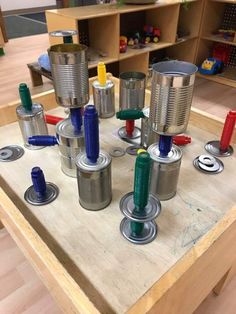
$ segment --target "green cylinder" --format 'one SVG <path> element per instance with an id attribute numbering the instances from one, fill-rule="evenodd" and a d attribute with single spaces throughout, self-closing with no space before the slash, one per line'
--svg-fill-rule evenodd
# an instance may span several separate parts
<path id="1" fill-rule="evenodd" d="M 149 153 L 145 152 L 142 152 L 137 156 L 135 166 L 134 188 L 134 203 L 136 210 L 141 211 L 144 209 L 148 202 L 149 192 L 149 179 L 150 173 L 151 159 Z"/>
<path id="2" fill-rule="evenodd" d="M 141 234 L 143 230 L 144 226 L 144 223 L 140 223 L 131 221 L 130 223 L 132 234 L 132 235 L 136 236 Z"/>
<path id="3" fill-rule="evenodd" d="M 25 110 L 30 111 L 32 110 L 32 101 L 30 91 L 28 87 L 25 83 L 21 83 L 19 86 L 19 93 L 21 101 L 22 104 L 25 109 Z"/>
<path id="4" fill-rule="evenodd" d="M 141 111 L 134 109 L 126 109 L 128 110 L 123 110 L 116 113 L 116 115 L 117 119 L 124 120 L 134 120 L 139 119 L 145 117 L 142 111 Z"/>
<path id="5" fill-rule="evenodd" d="M 73 43 L 73 37 L 71 36 L 64 36 L 63 39 L 63 43 Z"/>

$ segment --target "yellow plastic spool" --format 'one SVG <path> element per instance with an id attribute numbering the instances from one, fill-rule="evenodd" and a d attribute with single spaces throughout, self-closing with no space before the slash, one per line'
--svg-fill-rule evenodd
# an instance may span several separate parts
<path id="1" fill-rule="evenodd" d="M 137 155 L 138 154 L 142 153 L 147 151 L 146 150 L 141 148 L 137 151 Z"/>
<path id="2" fill-rule="evenodd" d="M 104 63 L 103 62 L 99 62 L 97 67 L 97 71 L 99 84 L 103 86 L 106 85 L 106 67 Z"/>

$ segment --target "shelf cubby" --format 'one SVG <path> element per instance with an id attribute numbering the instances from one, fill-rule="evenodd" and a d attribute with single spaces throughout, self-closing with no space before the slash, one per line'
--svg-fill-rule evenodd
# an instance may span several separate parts
<path id="1" fill-rule="evenodd" d="M 121 59 L 119 63 L 120 65 L 119 69 L 120 73 L 128 71 L 135 71 L 142 72 L 146 74 L 147 74 L 148 70 L 149 54 L 150 53 L 145 53 L 126 59 L 122 60 Z"/>

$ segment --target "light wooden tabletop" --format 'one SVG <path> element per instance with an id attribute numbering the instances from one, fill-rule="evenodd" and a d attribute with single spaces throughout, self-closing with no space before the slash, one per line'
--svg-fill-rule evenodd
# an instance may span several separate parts
<path id="1" fill-rule="evenodd" d="M 135 158 L 129 155 L 112 159 L 113 201 L 105 210 L 97 212 L 86 211 L 79 205 L 76 179 L 65 176 L 60 169 L 60 161 L 57 147 L 49 147 L 35 151 L 26 150 L 23 158 L 11 163 L 0 163 L 0 170 L 2 181 L 9 186 L 23 203 L 22 211 L 33 218 L 41 227 L 41 236 L 52 240 L 54 252 L 60 252 L 60 257 L 64 262 L 64 267 L 69 270 L 73 270 L 74 277 L 87 295 L 102 313 L 110 312 L 123 313 L 127 311 L 166 273 L 192 248 L 197 245 L 200 238 L 215 226 L 230 209 L 236 204 L 235 181 L 235 155 L 223 160 L 225 168 L 221 174 L 215 175 L 207 175 L 199 172 L 192 165 L 193 159 L 200 154 L 205 154 L 204 145 L 207 141 L 217 138 L 216 135 L 198 128 L 190 123 L 186 133 L 192 137 L 192 143 L 183 148 L 183 156 L 177 193 L 175 197 L 168 201 L 162 202 L 162 212 L 157 221 L 159 232 L 157 239 L 149 245 L 137 246 L 126 241 L 121 235 L 119 229 L 120 223 L 123 217 L 119 209 L 119 201 L 123 195 L 133 189 L 133 171 Z M 56 201 L 46 206 L 36 207 L 25 203 L 23 195 L 26 189 L 31 185 L 30 172 L 33 166 L 40 166 L 45 174 L 46 180 L 56 183 L 60 190 L 60 194 Z M 123 123 L 114 117 L 106 120 L 100 120 L 100 128 L 101 148 L 107 151 L 113 146 L 125 147 L 129 146 L 117 137 L 117 130 Z M 0 128 L 0 146 L 15 144 L 22 145 L 22 140 L 17 122 Z M 49 111 L 54 114 L 62 115 L 63 111 L 60 107 Z M 54 135 L 54 127 L 50 127 L 50 133 Z"/>

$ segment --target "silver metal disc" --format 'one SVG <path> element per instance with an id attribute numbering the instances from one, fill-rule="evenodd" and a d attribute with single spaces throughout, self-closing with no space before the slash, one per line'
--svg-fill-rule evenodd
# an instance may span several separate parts
<path id="1" fill-rule="evenodd" d="M 0 149 L 0 161 L 5 162 L 15 161 L 16 160 L 23 156 L 24 152 L 24 150 L 21 146 L 15 145 L 11 145 L 4 147 Z"/>
<path id="2" fill-rule="evenodd" d="M 135 146 L 128 146 L 126 149 L 126 153 L 128 153 L 130 155 L 136 156 L 139 149 L 141 149 L 144 147 L 137 145 L 133 145 Z"/>
<path id="3" fill-rule="evenodd" d="M 73 36 L 79 33 L 75 30 L 55 30 L 57 31 L 53 31 L 49 33 L 50 36 L 55 37 L 62 37 Z"/>
<path id="4" fill-rule="evenodd" d="M 205 145 L 205 149 L 206 151 L 214 156 L 221 157 L 227 157 L 232 155 L 234 151 L 232 146 L 229 146 L 227 150 L 225 151 L 220 150 L 220 141 L 210 141 Z"/>
<path id="5" fill-rule="evenodd" d="M 112 147 L 109 152 L 109 154 L 113 157 L 120 157 L 125 155 L 125 150 L 123 148 L 119 147 Z"/>
<path id="6" fill-rule="evenodd" d="M 128 139 L 130 140 L 139 138 L 141 135 L 141 129 L 135 126 L 134 129 L 132 136 L 128 136 L 126 131 L 126 127 L 124 127 L 126 126 L 122 127 L 118 130 L 118 134 L 121 139 Z"/>
<path id="7" fill-rule="evenodd" d="M 224 168 L 223 162 L 217 158 L 210 155 L 200 155 L 194 159 L 193 164 L 196 169 L 204 173 L 211 174 L 216 174 L 222 172 Z"/>
<path id="8" fill-rule="evenodd" d="M 159 200 L 152 195 L 150 194 L 149 196 L 148 203 L 141 213 L 139 212 L 135 212 L 135 207 L 133 199 L 134 192 L 129 192 L 128 194 L 124 195 L 120 201 L 120 209 L 125 216 L 131 220 L 137 222 L 144 223 L 148 221 L 150 221 L 154 219 L 160 214 L 161 210 L 161 204 Z"/>
<path id="9" fill-rule="evenodd" d="M 45 205 L 50 203 L 56 199 L 59 193 L 59 189 L 55 184 L 48 182 L 46 184 L 47 188 L 45 196 L 43 199 L 39 199 L 36 194 L 34 189 L 33 185 L 29 187 L 26 191 L 24 195 L 25 200 L 30 204 L 37 206 Z"/>
<path id="10" fill-rule="evenodd" d="M 120 226 L 120 230 L 122 234 L 126 239 L 132 243 L 137 244 L 147 244 L 153 241 L 156 237 L 158 233 L 158 228 L 157 224 L 153 221 L 146 222 L 144 223 L 144 227 L 142 232 L 139 236 L 135 236 L 132 232 L 129 219 L 125 217 L 121 222 Z"/>

